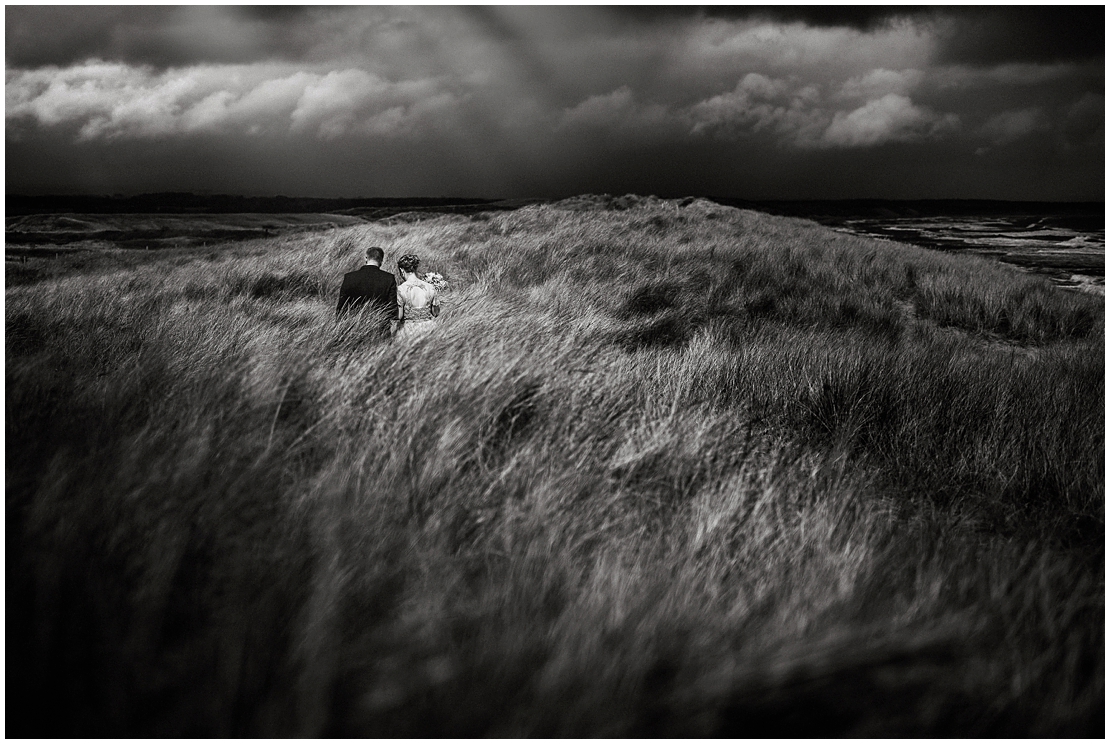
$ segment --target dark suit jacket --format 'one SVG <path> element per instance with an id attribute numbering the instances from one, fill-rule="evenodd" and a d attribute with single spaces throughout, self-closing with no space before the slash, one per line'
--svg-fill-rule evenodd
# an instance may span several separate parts
<path id="1" fill-rule="evenodd" d="M 337 310 L 337 316 L 350 312 L 358 312 L 364 309 L 376 311 L 384 318 L 384 328 L 388 333 L 389 321 L 397 318 L 397 287 L 395 278 L 392 274 L 372 265 L 364 265 L 360 269 L 344 274 Z"/>

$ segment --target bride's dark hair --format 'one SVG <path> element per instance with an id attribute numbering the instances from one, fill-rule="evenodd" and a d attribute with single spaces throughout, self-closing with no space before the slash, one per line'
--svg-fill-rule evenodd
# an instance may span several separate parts
<path id="1" fill-rule="evenodd" d="M 405 254 L 398 261 L 398 268 L 406 272 L 415 273 L 418 269 L 420 264 L 420 260 L 415 254 Z"/>

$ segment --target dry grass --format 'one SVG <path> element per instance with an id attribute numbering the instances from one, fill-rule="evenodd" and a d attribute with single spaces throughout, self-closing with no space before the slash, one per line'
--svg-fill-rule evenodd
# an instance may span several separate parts
<path id="1" fill-rule="evenodd" d="M 1103 311 L 1101 298 L 1066 293 L 997 265 L 836 234 L 807 223 L 692 202 L 582 199 L 507 213 L 378 224 L 65 276 L 7 289 L 8 732 L 13 735 L 198 736 L 1098 735 L 1103 729 Z M 337 283 L 367 242 L 387 246 L 390 259 L 414 251 L 453 283 L 437 333 L 416 344 L 373 346 L 357 321 L 333 322 Z"/>

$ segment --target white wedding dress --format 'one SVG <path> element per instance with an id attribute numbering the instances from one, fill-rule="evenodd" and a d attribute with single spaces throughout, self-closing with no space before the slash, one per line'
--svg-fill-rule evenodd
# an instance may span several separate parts
<path id="1" fill-rule="evenodd" d="M 434 305 L 438 310 L 438 297 L 434 286 L 412 276 L 398 287 L 397 299 L 401 312 L 400 316 L 401 320 L 396 336 L 397 340 L 415 339 L 425 335 L 435 327 L 436 323 L 432 310 Z"/>

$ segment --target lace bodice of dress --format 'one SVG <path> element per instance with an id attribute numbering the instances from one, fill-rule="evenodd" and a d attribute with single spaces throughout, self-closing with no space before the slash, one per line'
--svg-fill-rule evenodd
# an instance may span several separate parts
<path id="1" fill-rule="evenodd" d="M 404 320 L 411 321 L 432 320 L 432 316 L 430 307 L 418 308 L 406 307 L 404 313 L 405 311 Z"/>
<path id="2" fill-rule="evenodd" d="M 435 289 L 432 285 L 417 279 L 411 279 L 398 286 L 398 303 L 402 306 L 404 319 L 411 321 L 432 320 L 431 306 L 435 300 Z"/>

